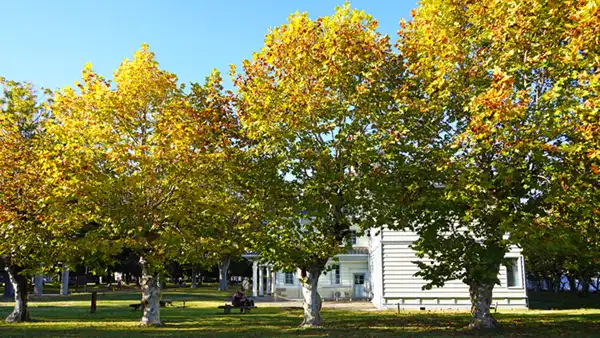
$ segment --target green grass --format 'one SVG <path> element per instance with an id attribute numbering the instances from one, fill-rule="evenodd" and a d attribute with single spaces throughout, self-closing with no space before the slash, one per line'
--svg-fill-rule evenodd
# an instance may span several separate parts
<path id="1" fill-rule="evenodd" d="M 242 315 L 238 313 L 226 315 L 216 307 L 230 296 L 230 292 L 218 292 L 211 288 L 181 291 L 172 289 L 164 292 L 163 297 L 176 300 L 186 300 L 186 308 L 177 307 L 161 309 L 161 318 L 166 325 L 162 327 L 138 327 L 141 312 L 131 312 L 128 305 L 140 300 L 139 294 L 130 291 L 114 292 L 99 294 L 97 313 L 89 313 L 89 294 L 82 294 L 65 297 L 58 296 L 32 297 L 30 310 L 34 321 L 26 324 L 16 324 L 0 323 L 0 337 L 19 337 L 23 336 L 42 337 L 136 337 L 234 336 L 245 337 L 280 336 L 336 336 L 340 337 L 401 336 L 455 336 L 476 335 L 505 337 L 524 336 L 562 336 L 581 337 L 600 336 L 600 309 L 507 311 L 501 311 L 495 315 L 504 328 L 498 331 L 475 333 L 464 329 L 469 321 L 468 313 L 442 312 L 358 312 L 323 310 L 324 329 L 297 329 L 302 316 L 302 311 L 261 307 L 249 314 Z M 11 311 L 13 303 L 6 301 L 0 303 L 0 316 L 5 317 Z"/>

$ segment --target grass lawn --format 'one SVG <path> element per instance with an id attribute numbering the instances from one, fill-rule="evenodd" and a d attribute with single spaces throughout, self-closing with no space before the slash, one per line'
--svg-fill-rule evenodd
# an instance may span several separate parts
<path id="1" fill-rule="evenodd" d="M 66 297 L 49 295 L 42 298 L 32 297 L 30 312 L 35 322 L 23 324 L 0 323 L 0 337 L 89 337 L 93 336 L 112 337 L 135 337 L 236 336 L 243 337 L 282 336 L 332 336 L 355 337 L 386 336 L 461 336 L 477 334 L 463 329 L 470 322 L 468 313 L 440 312 L 354 312 L 334 310 L 323 310 L 324 329 L 297 329 L 303 313 L 299 310 L 285 310 L 277 308 L 257 308 L 252 313 L 242 315 L 238 313 L 226 315 L 215 307 L 224 304 L 223 300 L 230 296 L 230 292 L 219 292 L 210 287 L 191 290 L 168 289 L 162 294 L 165 299 L 186 300 L 186 308 L 177 307 L 161 309 L 161 318 L 166 325 L 162 327 L 138 328 L 141 312 L 132 312 L 128 305 L 140 300 L 139 294 L 131 291 L 112 292 L 99 295 L 97 313 L 89 314 L 89 294 L 74 295 Z M 479 333 L 485 336 L 511 337 L 518 336 L 560 336 L 581 337 L 600 336 L 600 305 L 597 301 L 600 297 L 595 296 L 596 308 L 561 310 L 502 311 L 495 315 L 504 328 L 500 331 Z M 5 299 L 0 305 L 0 317 L 6 317 L 14 305 Z"/>

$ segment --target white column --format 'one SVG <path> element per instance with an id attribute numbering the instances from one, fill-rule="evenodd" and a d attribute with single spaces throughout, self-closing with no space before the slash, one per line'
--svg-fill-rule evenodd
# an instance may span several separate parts
<path id="1" fill-rule="evenodd" d="M 252 287 L 252 293 L 253 297 L 257 297 L 258 295 L 258 286 L 257 288 L 258 282 L 258 265 L 257 261 L 254 261 L 253 264 L 253 268 Z"/>
<path id="2" fill-rule="evenodd" d="M 271 276 L 271 295 L 275 296 L 276 294 L 276 275 L 277 277 L 276 271 L 272 271 Z"/>
<path id="3" fill-rule="evenodd" d="M 264 289 L 263 280 L 264 272 L 264 268 L 263 266 L 259 266 L 259 276 L 258 280 L 259 294 L 260 297 L 264 296 Z"/>
<path id="4" fill-rule="evenodd" d="M 266 268 L 266 291 L 269 296 L 271 293 L 271 288 L 272 282 L 271 278 L 272 276 L 271 272 L 271 268 L 272 267 L 268 266 Z"/>

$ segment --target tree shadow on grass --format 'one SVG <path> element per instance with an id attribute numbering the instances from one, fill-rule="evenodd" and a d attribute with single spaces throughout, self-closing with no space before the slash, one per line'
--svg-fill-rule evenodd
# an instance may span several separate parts
<path id="1" fill-rule="evenodd" d="M 172 288 L 166 289 L 161 292 L 164 299 L 172 299 L 178 301 L 223 301 L 231 298 L 233 292 L 227 291 L 217 291 L 212 288 L 205 287 L 194 289 Z M 30 300 L 34 302 L 53 302 L 62 301 L 66 302 L 71 301 L 90 301 L 91 297 L 91 292 L 73 294 L 66 296 L 62 296 L 58 294 L 46 294 L 42 297 L 30 295 Z M 142 297 L 140 291 L 130 288 L 123 291 L 97 291 L 98 300 L 138 300 Z M 3 298 L 0 300 L 8 302 L 13 301 L 9 298 Z"/>
<path id="2" fill-rule="evenodd" d="M 334 324 L 328 328 L 331 335 L 342 336 L 346 333 L 362 331 L 364 335 L 370 336 L 370 332 L 379 332 L 386 331 L 395 336 L 465 336 L 478 335 L 503 337 L 504 336 L 558 336 L 566 334 L 573 336 L 597 336 L 600 331 L 600 314 L 596 312 L 575 314 L 564 312 L 556 312 L 547 314 L 522 312 L 496 313 L 495 317 L 503 327 L 498 330 L 472 331 L 467 329 L 471 316 L 467 313 L 444 313 L 438 312 L 393 314 L 388 312 L 384 315 L 377 313 L 364 314 L 361 321 L 354 320 L 351 314 L 341 312 L 336 314 L 339 318 L 328 318 L 328 323 Z"/>
<path id="3" fill-rule="evenodd" d="M 56 336 L 66 337 L 101 336 L 113 337 L 130 336 L 174 337 L 197 336 L 236 336 L 251 337 L 274 336 L 321 336 L 350 337 L 391 336 L 395 337 L 442 336 L 465 336 L 478 335 L 504 337 L 502 336 L 559 336 L 566 333 L 570 336 L 595 336 L 600 330 L 600 314 L 595 311 L 591 313 L 582 312 L 574 314 L 568 311 L 542 312 L 518 312 L 497 313 L 496 317 L 504 328 L 497 331 L 472 332 L 466 329 L 470 319 L 468 313 L 455 313 L 427 312 L 423 313 L 365 312 L 351 312 L 339 310 L 323 310 L 325 327 L 320 329 L 300 329 L 296 327 L 302 321 L 302 311 L 290 311 L 277 308 L 259 308 L 248 314 L 233 313 L 225 314 L 215 307 L 205 305 L 202 307 L 172 308 L 161 309 L 161 318 L 166 325 L 162 327 L 138 327 L 142 312 L 132 312 L 120 306 L 111 306 L 99 307 L 96 314 L 89 314 L 89 308 L 81 306 L 40 306 L 32 308 L 32 316 L 36 321 L 29 324 L 0 324 L 0 336 L 37 336 L 41 337 Z M 0 306 L 0 316 L 6 316 L 12 308 Z"/>

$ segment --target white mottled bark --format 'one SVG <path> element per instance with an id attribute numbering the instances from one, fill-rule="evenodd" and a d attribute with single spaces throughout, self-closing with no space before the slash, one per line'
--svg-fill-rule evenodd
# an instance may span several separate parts
<path id="1" fill-rule="evenodd" d="M 142 301 L 144 308 L 141 323 L 142 326 L 146 326 L 151 325 L 160 326 L 163 324 L 160 320 L 160 281 L 157 273 L 150 273 L 148 263 L 143 256 L 140 259 L 140 264 L 142 268 L 141 286 L 142 296 Z"/>
<path id="2" fill-rule="evenodd" d="M 219 290 L 224 291 L 228 290 L 228 271 L 231 261 L 231 256 L 229 255 L 224 255 L 222 259 L 218 264 L 219 274 Z"/>
<path id="3" fill-rule="evenodd" d="M 322 264 L 316 264 L 308 271 L 298 271 L 301 278 L 304 314 L 303 321 L 299 326 L 306 327 L 318 327 L 322 325 L 322 319 L 320 309 L 321 311 L 322 301 L 317 289 L 318 281 L 323 269 Z"/>
<path id="4" fill-rule="evenodd" d="M 7 270 L 10 282 L 12 284 L 14 291 L 15 306 L 13 312 L 9 314 L 5 321 L 10 322 L 21 322 L 30 321 L 30 317 L 28 309 L 28 305 L 27 284 L 28 280 L 26 276 L 20 274 L 21 270 L 12 266 L 8 266 L 6 270 Z"/>
<path id="5" fill-rule="evenodd" d="M 492 316 L 490 312 L 490 307 L 492 300 L 492 293 L 494 285 L 493 283 L 487 284 L 474 282 L 469 285 L 470 298 L 472 306 L 471 307 L 472 320 L 469 326 L 472 329 L 490 329 L 499 328 L 499 324 Z"/>
<path id="6" fill-rule="evenodd" d="M 64 296 L 68 295 L 69 277 L 69 268 L 65 266 L 63 268 L 61 280 L 61 295 L 65 295 Z"/>

